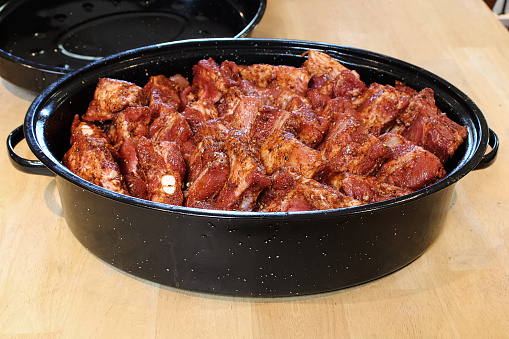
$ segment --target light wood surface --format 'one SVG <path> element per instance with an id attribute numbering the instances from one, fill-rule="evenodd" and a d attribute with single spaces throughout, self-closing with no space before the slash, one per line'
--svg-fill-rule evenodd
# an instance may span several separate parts
<path id="1" fill-rule="evenodd" d="M 4 139 L 0 152 L 0 338 L 25 338 L 509 338 L 509 155 L 506 144 L 509 133 L 509 35 L 482 0 L 376 0 L 364 1 L 342 0 L 269 0 L 265 16 L 253 33 L 253 37 L 311 40 L 357 47 L 389 55 L 428 69 L 454 84 L 475 101 L 501 140 L 499 155 L 494 165 L 486 169 L 471 172 L 456 185 L 453 205 L 448 214 L 445 229 L 436 243 L 421 257 L 406 268 L 374 282 L 341 291 L 304 297 L 269 299 L 234 298 L 194 293 L 164 287 L 129 276 L 103 263 L 80 245 L 70 232 L 63 217 L 54 178 L 19 173 L 9 162 L 5 142 L 8 133 L 23 123 L 24 115 L 34 96 L 0 79 L 0 135 Z M 16 149 L 21 155 L 34 158 L 23 141 Z"/>

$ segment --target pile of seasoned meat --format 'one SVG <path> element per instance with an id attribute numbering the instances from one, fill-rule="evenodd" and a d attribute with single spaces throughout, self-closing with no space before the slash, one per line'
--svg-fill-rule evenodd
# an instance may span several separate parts
<path id="1" fill-rule="evenodd" d="M 82 116 L 76 115 L 72 125 L 69 151 L 64 155 L 63 164 L 82 178 L 112 191 L 156 202 L 189 207 L 222 210 L 285 212 L 343 208 L 387 200 L 407 194 L 438 181 L 446 174 L 443 166 L 467 136 L 467 129 L 452 121 L 436 107 L 432 89 L 417 91 L 399 82 L 393 85 L 365 84 L 356 71 L 348 69 L 328 55 L 317 51 L 307 51 L 307 58 L 301 67 L 279 66 L 265 64 L 241 65 L 228 61 L 219 64 L 211 59 L 204 59 L 194 65 L 192 83 L 180 75 L 155 75 L 142 87 L 126 81 L 106 78 L 100 79 L 87 111 Z"/>

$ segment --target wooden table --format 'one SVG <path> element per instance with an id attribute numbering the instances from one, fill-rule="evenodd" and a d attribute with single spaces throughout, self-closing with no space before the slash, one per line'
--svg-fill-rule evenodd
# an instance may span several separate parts
<path id="1" fill-rule="evenodd" d="M 5 146 L 1 147 L 0 206 L 0 337 L 73 338 L 371 338 L 509 338 L 509 153 L 505 150 L 509 133 L 509 35 L 482 0 L 390 0 L 348 1 L 269 0 L 265 15 L 252 37 L 288 38 L 340 44 L 371 50 L 405 60 L 434 72 L 457 86 L 475 101 L 501 140 L 499 155 L 494 165 L 486 169 L 471 172 L 456 185 L 454 203 L 448 214 L 445 230 L 435 244 L 421 257 L 409 266 L 391 275 L 370 283 L 337 292 L 302 297 L 271 299 L 248 299 L 199 294 L 168 288 L 133 278 L 107 265 L 88 252 L 71 234 L 63 217 L 54 178 L 19 173 L 10 164 Z M 5 139 L 12 130 L 23 123 L 24 115 L 34 95 L 1 80 L 0 87 L 1 136 Z M 19 154 L 30 157 L 28 147 L 23 143 L 16 148 Z"/>

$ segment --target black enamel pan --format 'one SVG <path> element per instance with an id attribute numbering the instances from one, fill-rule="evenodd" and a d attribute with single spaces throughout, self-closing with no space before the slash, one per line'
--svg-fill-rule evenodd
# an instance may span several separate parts
<path id="1" fill-rule="evenodd" d="M 362 50 L 312 42 L 280 40 L 221 39 L 177 42 L 138 49 L 102 59 L 63 77 L 36 98 L 27 112 L 24 125 L 12 132 L 7 141 L 12 163 L 20 170 L 31 173 L 55 175 L 66 221 L 76 237 L 87 249 L 105 262 L 133 275 L 165 285 L 188 290 L 238 296 L 287 296 L 317 293 L 345 288 L 374 280 L 397 270 L 412 262 L 425 252 L 437 238 L 444 227 L 444 220 L 450 206 L 455 183 L 471 171 L 489 166 L 494 161 L 498 148 L 498 140 L 478 108 L 468 97 L 448 82 L 425 70 L 393 58 Z M 467 127 L 468 139 L 446 166 L 448 175 L 439 182 L 412 194 L 385 202 L 337 210 L 285 213 L 265 213 L 201 210 L 159 204 L 113 193 L 83 180 L 64 167 L 59 161 L 69 147 L 69 129 L 75 113 L 84 113 L 91 99 L 99 77 L 112 77 L 144 85 L 150 75 L 179 73 L 190 77 L 192 66 L 201 59 L 211 57 L 220 62 L 227 59 L 241 64 L 266 63 L 300 66 L 305 59 L 301 55 L 309 49 L 324 51 L 359 73 L 363 81 L 392 84 L 399 80 L 416 89 L 429 87 L 435 90 L 437 105 L 455 121 Z M 13 147 L 24 138 L 39 161 L 29 161 L 16 155 Z"/>
<path id="2" fill-rule="evenodd" d="M 103 57 L 131 49 L 160 43 L 187 39 L 248 37 L 260 21 L 266 9 L 266 0 L 70 0 L 0 0 L 0 77 L 16 85 L 37 93 L 64 74 Z"/>

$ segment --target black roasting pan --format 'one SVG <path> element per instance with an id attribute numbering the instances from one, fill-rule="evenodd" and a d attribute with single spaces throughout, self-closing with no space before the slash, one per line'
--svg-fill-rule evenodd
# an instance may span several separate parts
<path id="1" fill-rule="evenodd" d="M 13 165 L 22 171 L 55 176 L 67 224 L 80 242 L 101 260 L 128 273 L 160 284 L 187 290 L 228 295 L 266 297 L 303 295 L 336 290 L 368 282 L 398 270 L 416 259 L 428 249 L 441 233 L 446 215 L 450 207 L 455 183 L 471 171 L 489 166 L 494 161 L 498 148 L 498 140 L 475 103 L 450 83 L 425 70 L 397 59 L 363 50 L 314 42 L 264 39 L 216 39 L 174 42 L 133 50 L 99 60 L 65 76 L 51 85 L 36 98 L 27 112 L 24 124 L 10 134 L 7 143 Z M 113 77 L 144 85 L 150 75 L 179 73 L 191 77 L 191 67 L 201 59 L 211 57 L 217 61 L 230 60 L 241 64 L 264 63 L 300 66 L 306 58 L 301 55 L 309 49 L 324 51 L 359 73 L 363 81 L 391 84 L 397 79 L 416 89 L 430 87 L 435 91 L 437 105 L 455 121 L 467 127 L 469 137 L 446 166 L 449 175 L 437 183 L 406 196 L 384 202 L 344 209 L 321 211 L 282 213 L 264 213 L 204 210 L 164 205 L 117 194 L 94 185 L 76 176 L 59 162 L 69 147 L 69 130 L 74 113 L 84 113 L 92 97 L 98 78 Z M 31 161 L 17 156 L 13 147 L 24 138 L 39 161 Z"/>
<path id="2" fill-rule="evenodd" d="M 266 0 L 74 0 L 0 0 L 0 77 L 22 88 L 38 93 L 64 74 L 100 58 L 130 49 L 172 41 L 202 38 L 231 38 L 248 37 L 261 20 L 266 8 Z"/>

